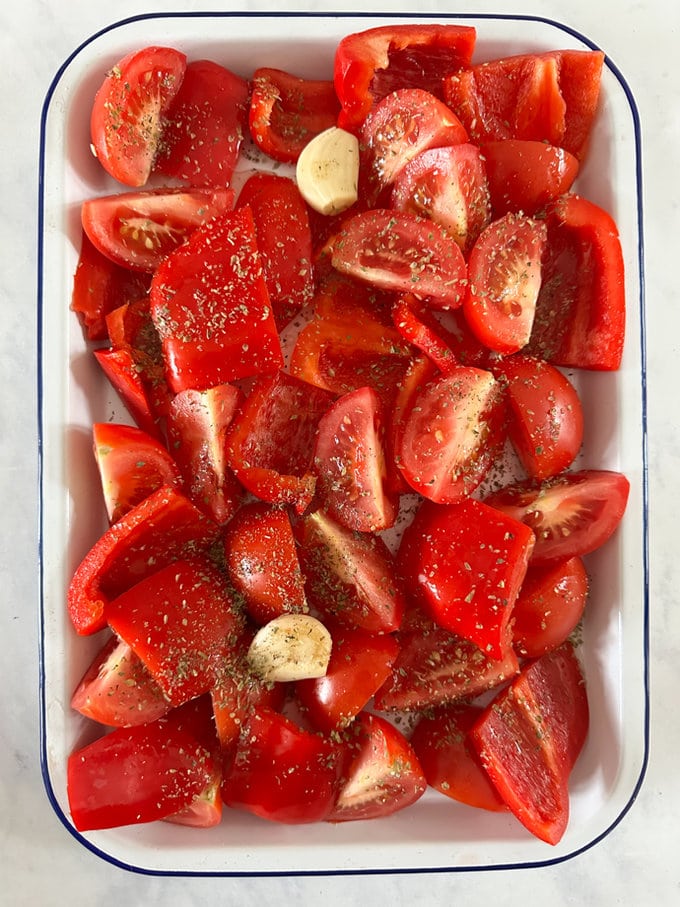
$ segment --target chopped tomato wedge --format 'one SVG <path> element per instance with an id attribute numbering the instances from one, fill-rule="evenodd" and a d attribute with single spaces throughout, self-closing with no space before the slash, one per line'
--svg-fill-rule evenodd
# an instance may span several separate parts
<path id="1" fill-rule="evenodd" d="M 506 139 L 482 143 L 480 150 L 483 157 L 492 207 L 496 217 L 500 217 L 509 212 L 520 213 L 531 216 L 543 211 L 548 204 L 570 190 L 579 170 L 579 160 L 565 149 L 538 141 L 515 139 Z"/>
<path id="2" fill-rule="evenodd" d="M 336 124 L 340 107 L 332 81 L 303 79 L 280 69 L 263 67 L 255 70 L 252 79 L 252 88 L 249 111 L 249 126 L 251 135 L 259 148 L 270 157 L 281 162 L 294 163 L 305 146 L 312 138 Z"/>
<path id="3" fill-rule="evenodd" d="M 466 142 L 449 146 L 434 148 L 421 152 L 402 169 L 394 184 L 391 197 L 391 207 L 397 210 L 406 210 L 418 216 L 428 218 L 441 225 L 451 234 L 463 251 L 467 252 L 481 231 L 491 219 L 490 195 L 487 183 L 484 158 L 476 146 Z"/>
<path id="4" fill-rule="evenodd" d="M 374 209 L 354 215 L 347 221 L 340 232 L 332 253 L 333 268 L 380 289 L 426 296 L 433 308 L 457 308 L 463 303 L 467 273 L 464 259 L 459 247 L 450 235 L 439 225 L 406 212 L 399 212 L 386 209 Z"/>
<path id="5" fill-rule="evenodd" d="M 394 814 L 417 801 L 425 792 L 427 783 L 416 755 L 406 737 L 393 725 L 378 715 L 362 712 L 347 731 L 347 748 L 350 759 L 346 771 L 346 776 L 328 821 L 339 822 L 372 819 Z"/>
<path id="6" fill-rule="evenodd" d="M 404 533 L 399 550 L 399 565 L 408 587 L 417 594 L 425 609 L 439 625 L 468 639 L 492 658 L 503 659 L 509 645 L 509 629 L 512 609 L 526 572 L 534 541 L 533 532 L 523 523 L 472 498 L 453 505 L 436 505 L 425 501 Z"/>
<path id="7" fill-rule="evenodd" d="M 316 478 L 312 471 L 313 444 L 319 420 L 332 403 L 332 395 L 282 371 L 258 380 L 236 414 L 225 439 L 226 461 L 243 486 L 262 500 L 278 504 L 291 504 L 300 514 L 308 507 L 314 495 Z"/>
<path id="8" fill-rule="evenodd" d="M 170 403 L 167 425 L 169 442 L 183 479 L 186 493 L 196 506 L 217 523 L 224 524 L 236 511 L 244 494 L 242 487 L 227 465 L 224 448 L 226 433 L 235 415 L 240 398 L 238 389 L 228 383 L 201 391 L 185 390 L 175 395 Z"/>
<path id="9" fill-rule="evenodd" d="M 233 189 L 169 189 L 165 188 L 98 197 L 86 200 L 80 209 L 83 227 L 92 243 L 107 257 L 124 267 L 152 272 L 168 254 L 184 242 L 195 228 L 218 215 L 233 208 L 234 194 Z"/>
<path id="10" fill-rule="evenodd" d="M 466 321 L 479 341 L 492 350 L 504 354 L 514 353 L 526 346 L 531 335 L 542 278 L 542 257 L 546 243 L 546 228 L 543 222 L 510 213 L 493 222 L 482 231 L 470 252 L 468 264 L 469 285 L 463 308 Z"/>
<path id="11" fill-rule="evenodd" d="M 447 504 L 455 503 L 471 493 L 480 483 L 496 459 L 505 438 L 501 387 L 490 372 L 465 366 L 450 367 L 446 374 L 436 374 L 419 388 L 410 401 L 408 410 L 400 415 L 395 430 L 394 454 L 397 467 L 410 487 L 429 500 Z"/>
<path id="12" fill-rule="evenodd" d="M 312 266 L 312 240 L 307 207 L 293 179 L 261 171 L 250 176 L 240 191 L 237 202 L 238 207 L 248 205 L 252 211 L 257 238 L 258 249 L 262 259 L 264 277 L 278 330 L 282 330 L 311 299 L 314 292 L 314 278 Z"/>
<path id="13" fill-rule="evenodd" d="M 97 159 L 110 175 L 126 186 L 141 187 L 147 182 L 161 142 L 164 116 L 182 83 L 186 68 L 186 56 L 179 51 L 168 47 L 150 46 L 127 55 L 108 72 L 94 99 L 91 115 L 91 139 Z"/>
<path id="14" fill-rule="evenodd" d="M 351 531 L 333 520 L 320 509 L 302 518 L 295 528 L 301 566 L 306 580 L 306 592 L 309 603 L 321 613 L 344 625 L 360 628 L 372 633 L 390 633 L 400 626 L 405 607 L 405 597 L 397 577 L 393 558 L 381 536 Z"/>
<path id="15" fill-rule="evenodd" d="M 155 571 L 178 559 L 186 553 L 188 546 L 195 553 L 207 550 L 214 541 L 219 528 L 206 517 L 183 495 L 170 486 L 163 486 L 143 500 L 103 534 L 85 556 L 75 571 L 68 590 L 67 603 L 69 615 L 78 634 L 87 635 L 97 632 L 106 626 L 104 609 L 107 602 Z"/>
<path id="16" fill-rule="evenodd" d="M 262 706 L 256 710 L 242 730 L 231 765 L 226 773 L 222 787 L 222 797 L 228 806 L 244 810 L 269 820 L 289 824 L 307 823 L 326 819 L 332 810 L 339 784 L 342 761 L 340 747 L 320 735 L 303 730 L 288 718 Z"/>
<path id="17" fill-rule="evenodd" d="M 75 312 L 83 325 L 86 337 L 91 341 L 103 340 L 107 339 L 106 318 L 107 314 L 119 306 L 142 297 L 148 292 L 150 277 L 145 274 L 134 272 L 115 263 L 97 249 L 83 231 L 78 262 L 74 275 L 71 303 L 71 310 Z"/>
<path id="18" fill-rule="evenodd" d="M 488 505 L 528 525 L 535 534 L 536 541 L 532 557 L 532 564 L 540 564 L 555 560 L 584 555 L 597 549 L 609 539 L 619 525 L 626 507 L 629 490 L 629 481 L 625 476 L 615 471 L 599 470 L 582 470 L 577 472 L 565 473 L 541 482 L 532 480 L 515 483 L 492 494 L 485 499 Z"/>
<path id="19" fill-rule="evenodd" d="M 117 423 L 94 423 L 93 428 L 94 453 L 99 471 L 104 499 L 110 523 L 115 523 L 142 500 L 163 485 L 171 485 L 178 490 L 182 490 L 182 479 L 178 466 L 165 447 L 155 438 L 135 427 Z"/>
<path id="20" fill-rule="evenodd" d="M 566 560 L 540 567 L 529 567 L 513 609 L 513 644 L 518 654 L 524 658 L 536 658 L 562 644 L 577 626 L 583 614 L 587 599 L 589 582 L 583 561 L 576 556 Z"/>
<path id="21" fill-rule="evenodd" d="M 468 137 L 465 129 L 456 115 L 434 95 L 422 89 L 413 88 L 394 91 L 380 101 L 366 118 L 360 132 L 360 155 L 359 196 L 363 203 L 373 206 L 382 199 L 384 190 L 393 184 L 408 163 L 424 150 L 466 142 Z"/>
<path id="22" fill-rule="evenodd" d="M 224 538 L 225 560 L 230 580 L 236 589 L 244 598 L 247 611 L 256 623 L 262 625 L 285 613 L 308 611 L 304 590 L 304 581 L 300 568 L 290 518 L 285 510 L 258 503 L 244 504 L 227 525 Z"/>
<path id="23" fill-rule="evenodd" d="M 541 479 L 556 475 L 569 467 L 579 452 L 583 440 L 584 424 L 582 408 L 578 394 L 571 382 L 561 371 L 543 360 L 519 354 L 498 361 L 492 367 L 495 374 L 504 381 L 509 411 L 508 434 L 528 475 Z"/>
<path id="24" fill-rule="evenodd" d="M 75 827 L 81 831 L 144 823 L 165 818 L 189 806 L 219 775 L 219 767 L 208 750 L 188 731 L 159 719 L 150 723 L 130 728 L 119 728 L 69 755 L 67 772 L 67 787 L 70 811 Z"/>
<path id="25" fill-rule="evenodd" d="M 443 704 L 469 700 L 503 683 L 516 674 L 519 669 L 517 657 L 511 645 L 507 645 L 501 659 L 491 658 L 474 643 L 438 625 L 418 608 L 412 607 L 406 613 L 402 628 L 398 634 L 399 652 L 393 664 L 391 674 L 374 696 L 374 706 L 381 711 L 420 711 Z M 404 555 L 402 551 L 399 556 L 399 567 L 403 567 Z"/>
<path id="26" fill-rule="evenodd" d="M 182 84 L 164 117 L 162 141 L 155 161 L 154 170 L 167 176 L 185 181 L 195 186 L 229 186 L 247 127 L 248 83 L 238 75 L 211 60 L 195 60 L 187 65 Z"/>
<path id="27" fill-rule="evenodd" d="M 394 524 L 398 508 L 396 499 L 386 491 L 385 482 L 387 475 L 384 446 L 384 416 L 381 401 L 376 391 L 369 387 L 364 387 L 340 397 L 320 419 L 314 447 L 314 470 L 317 476 L 317 492 L 325 510 L 340 523 L 353 530 L 371 532 L 387 529 Z"/>
<path id="28" fill-rule="evenodd" d="M 392 308 L 392 318 L 395 326 L 402 336 L 426 355 L 431 362 L 444 373 L 447 373 L 458 365 L 450 343 L 452 339 L 446 330 L 436 319 L 426 304 L 410 293 L 399 296 Z"/>
<path id="29" fill-rule="evenodd" d="M 548 230 L 546 251 L 542 265 L 542 282 L 537 302 L 533 330 L 527 351 L 561 366 L 602 370 L 617 370 L 621 363 L 625 332 L 625 291 L 623 255 L 616 225 L 610 215 L 600 207 L 577 195 L 568 194 L 559 198 L 548 210 L 546 222 Z"/>
<path id="30" fill-rule="evenodd" d="M 109 382 L 116 391 L 131 416 L 139 428 L 149 435 L 158 439 L 162 438 L 160 418 L 135 358 L 129 349 L 94 349 L 93 354 Z"/>
<path id="31" fill-rule="evenodd" d="M 143 662 L 171 703 L 177 706 L 209 691 L 214 684 L 221 662 L 236 642 L 242 630 L 242 622 L 222 573 L 204 557 L 178 560 L 156 571 L 105 605 L 105 617 L 112 629 L 126 642 Z"/>
<path id="32" fill-rule="evenodd" d="M 528 664 L 508 687 L 497 695 L 470 732 L 470 740 L 497 791 L 522 824 L 536 836 L 550 844 L 558 843 L 565 831 L 569 813 L 568 778 L 574 763 L 584 744 L 589 724 L 589 710 L 584 680 L 579 663 L 570 644 L 566 643 L 559 648 Z"/>
<path id="33" fill-rule="evenodd" d="M 470 26 L 430 24 L 383 25 L 343 37 L 336 48 L 334 71 L 335 90 L 342 106 L 338 121 L 338 126 L 351 131 L 356 131 L 377 101 L 398 88 L 420 88 L 440 95 L 442 76 L 470 65 L 476 39 L 476 30 Z"/>
<path id="34" fill-rule="evenodd" d="M 71 707 L 83 715 L 107 726 L 126 727 L 149 723 L 170 711 L 171 704 L 164 696 L 160 687 L 127 643 L 112 635 L 97 654 L 76 688 L 71 699 Z"/>
<path id="35" fill-rule="evenodd" d="M 391 668 L 399 650 L 399 644 L 392 634 L 371 634 L 359 629 L 332 627 L 331 631 L 332 639 L 332 649 L 327 671 L 323 677 L 303 680 L 296 683 L 296 693 L 304 711 L 316 728 L 327 733 L 350 724 L 391 674 Z"/>
<path id="36" fill-rule="evenodd" d="M 468 733 L 481 716 L 483 708 L 473 705 L 459 705 L 439 708 L 423 716 L 417 724 L 410 741 L 424 771 L 428 784 L 450 798 L 474 807 L 496 812 L 507 810 L 507 806 L 492 784 L 468 741 Z"/>
<path id="37" fill-rule="evenodd" d="M 187 389 L 201 390 L 237 379 L 275 370 L 284 363 L 262 270 L 253 218 L 249 208 L 245 207 L 217 217 L 196 230 L 185 243 L 164 259 L 154 274 L 151 286 L 151 314 L 162 343 L 168 383 L 175 394 Z"/>

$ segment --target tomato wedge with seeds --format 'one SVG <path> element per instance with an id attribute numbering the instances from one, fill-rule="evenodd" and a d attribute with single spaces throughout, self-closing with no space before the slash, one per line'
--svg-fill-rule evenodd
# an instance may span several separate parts
<path id="1" fill-rule="evenodd" d="M 501 387 L 489 371 L 459 365 L 442 375 L 437 374 L 419 389 L 410 403 L 410 408 L 396 427 L 394 451 L 396 464 L 409 486 L 429 500 L 443 504 L 452 504 L 469 495 L 481 482 L 496 459 L 505 439 L 503 406 Z"/>
<path id="2" fill-rule="evenodd" d="M 187 65 L 182 85 L 165 114 L 162 138 L 154 165 L 154 171 L 199 186 L 229 186 L 247 127 L 248 82 L 224 67 L 210 60 L 196 60 Z"/>
<path id="3" fill-rule="evenodd" d="M 468 263 L 469 287 L 463 306 L 463 313 L 470 328 L 480 342 L 493 351 L 505 354 L 514 353 L 526 346 L 531 335 L 542 277 L 541 261 L 546 242 L 547 231 L 543 222 L 508 213 L 485 228 L 476 241 L 470 253 Z"/>
<path id="4" fill-rule="evenodd" d="M 347 733 L 349 763 L 345 770 L 346 776 L 328 821 L 339 822 L 373 819 L 393 814 L 417 801 L 425 792 L 427 783 L 416 755 L 406 737 L 393 725 L 380 716 L 363 711 L 357 717 Z"/>
<path id="5" fill-rule="evenodd" d="M 185 241 L 194 229 L 214 217 L 233 208 L 235 195 L 232 189 L 164 189 L 118 194 L 89 199 L 84 202 L 81 209 L 83 227 L 92 243 L 111 260 L 125 267 L 153 272 L 166 256 Z"/>
<path id="6" fill-rule="evenodd" d="M 361 128 L 360 147 L 359 196 L 364 203 L 372 207 L 380 200 L 385 189 L 392 185 L 405 166 L 421 152 L 428 149 L 466 142 L 468 136 L 458 117 L 439 99 L 425 90 L 415 88 L 397 90 L 381 100 L 366 118 Z"/>
<path id="7" fill-rule="evenodd" d="M 605 543 L 616 530 L 625 512 L 630 484 L 624 475 L 614 471 L 589 469 L 563 474 L 541 482 L 530 480 L 512 484 L 485 498 L 486 504 L 529 526 L 535 534 L 536 540 L 531 563 L 535 565 L 590 553 Z"/>
<path id="8" fill-rule="evenodd" d="M 83 715 L 107 726 L 126 727 L 149 723 L 166 714 L 172 705 L 164 696 L 160 687 L 128 644 L 112 635 L 97 654 L 76 688 L 71 699 L 71 707 Z"/>
<path id="9" fill-rule="evenodd" d="M 572 557 L 565 561 L 561 561 L 541 567 L 529 567 L 513 610 L 513 647 L 522 658 L 537 658 L 564 643 L 580 621 L 587 601 L 589 581 L 583 561 L 578 557 Z"/>
<path id="10" fill-rule="evenodd" d="M 306 582 L 306 593 L 310 605 L 336 622 L 373 633 L 389 633 L 399 628 L 405 609 L 405 597 L 396 573 L 394 559 L 381 536 L 351 531 L 335 521 L 322 511 L 318 510 L 307 515 L 294 527 L 301 566 Z"/>
<path id="11" fill-rule="evenodd" d="M 110 70 L 95 96 L 91 114 L 91 139 L 98 160 L 108 173 L 120 182 L 133 187 L 143 186 L 148 180 L 161 141 L 164 115 L 181 86 L 186 68 L 186 55 L 170 47 L 150 46 L 129 54 Z"/>
<path id="12" fill-rule="evenodd" d="M 507 810 L 507 806 L 492 784 L 468 741 L 468 733 L 482 715 L 482 708 L 474 705 L 458 705 L 438 708 L 420 719 L 411 737 L 411 744 L 421 764 L 429 785 L 452 799 L 474 807 L 496 812 Z"/>
<path id="13" fill-rule="evenodd" d="M 163 485 L 171 485 L 179 490 L 182 490 L 182 478 L 177 464 L 168 451 L 159 441 L 136 427 L 112 423 L 93 423 L 94 452 L 100 476 L 103 494 L 110 523 L 115 523 L 141 501 Z"/>
<path id="14" fill-rule="evenodd" d="M 394 182 L 391 198 L 391 207 L 397 210 L 405 210 L 422 217 L 428 218 L 441 225 L 451 234 L 463 251 L 467 252 L 481 231 L 491 219 L 490 199 L 486 176 L 485 163 L 478 147 L 466 142 L 447 147 L 440 147 L 424 151 L 418 155 L 404 167 Z"/>
<path id="15" fill-rule="evenodd" d="M 369 387 L 364 387 L 340 397 L 320 419 L 314 449 L 314 469 L 317 476 L 317 492 L 325 510 L 340 523 L 351 529 L 366 532 L 381 531 L 394 525 L 398 509 L 397 502 L 385 489 L 386 469 L 384 442 L 384 416 L 381 401 L 376 391 Z"/>
<path id="16" fill-rule="evenodd" d="M 509 411 L 508 434 L 528 475 L 541 480 L 556 475 L 571 466 L 579 451 L 583 440 L 584 426 L 582 407 L 577 391 L 567 377 L 555 367 L 541 359 L 521 354 L 500 360 L 492 366 L 493 373 L 504 382 Z"/>
<path id="17" fill-rule="evenodd" d="M 248 120 L 251 135 L 259 148 L 272 159 L 287 163 L 294 163 L 305 146 L 312 138 L 336 124 L 340 106 L 332 81 L 304 79 L 277 68 L 262 67 L 254 70 Z"/>
<path id="18" fill-rule="evenodd" d="M 459 247 L 449 234 L 439 225 L 407 212 L 399 212 L 386 209 L 373 209 L 356 215 L 347 221 L 339 234 L 332 253 L 332 266 L 342 273 L 381 289 L 426 296 L 433 308 L 457 308 L 463 303 L 467 273 L 465 261 Z"/>

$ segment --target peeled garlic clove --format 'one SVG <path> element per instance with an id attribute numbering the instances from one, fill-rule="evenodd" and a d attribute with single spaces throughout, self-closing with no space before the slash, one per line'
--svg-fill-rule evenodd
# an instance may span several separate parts
<path id="1" fill-rule="evenodd" d="M 358 197 L 359 145 L 357 137 L 338 127 L 331 127 L 313 138 L 304 148 L 298 158 L 296 169 L 296 178 L 299 191 L 307 203 L 315 210 L 324 215 L 331 215 L 340 213 L 356 202 Z"/>
<path id="2" fill-rule="evenodd" d="M 247 658 L 252 671 L 266 682 L 286 682 L 325 676 L 329 661 L 332 643 L 330 633 L 320 621 L 309 615 L 296 613 L 282 615 L 269 622 L 258 630 L 250 645 Z"/>

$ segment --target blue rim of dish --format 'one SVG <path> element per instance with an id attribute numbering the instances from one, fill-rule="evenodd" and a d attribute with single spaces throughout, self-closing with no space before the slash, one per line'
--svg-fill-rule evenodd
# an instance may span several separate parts
<path id="1" fill-rule="evenodd" d="M 66 830 L 89 851 L 115 866 L 141 875 L 179 877 L 279 877 L 357 875 L 409 875 L 439 873 L 484 872 L 498 870 L 538 868 L 560 864 L 589 850 L 610 834 L 628 813 L 636 800 L 645 778 L 649 757 L 650 711 L 649 700 L 649 570 L 647 390 L 643 212 L 642 207 L 642 151 L 640 118 L 632 91 L 620 70 L 606 54 L 604 63 L 621 85 L 629 105 L 634 127 L 637 200 L 639 299 L 641 376 L 642 449 L 642 522 L 643 616 L 644 752 L 639 774 L 628 800 L 616 818 L 592 840 L 567 854 L 541 860 L 468 866 L 419 867 L 261 871 L 236 871 L 160 870 L 131 865 L 108 854 L 86 839 L 74 828 L 58 802 L 52 786 L 48 765 L 47 754 L 44 640 L 45 636 L 43 542 L 43 342 L 44 186 L 46 121 L 52 97 L 65 70 L 85 48 L 106 33 L 138 21 L 159 19 L 260 18 L 272 15 L 271 10 L 219 12 L 212 11 L 160 12 L 135 15 L 113 23 L 97 31 L 75 48 L 59 68 L 48 89 L 41 113 L 38 186 L 37 379 L 39 510 L 39 649 L 40 755 L 41 771 L 48 799 Z M 369 19 L 376 20 L 479 20 L 528 21 L 549 25 L 572 36 L 594 51 L 602 49 L 576 29 L 546 17 L 520 14 L 469 13 L 407 13 L 276 11 L 277 18 Z"/>

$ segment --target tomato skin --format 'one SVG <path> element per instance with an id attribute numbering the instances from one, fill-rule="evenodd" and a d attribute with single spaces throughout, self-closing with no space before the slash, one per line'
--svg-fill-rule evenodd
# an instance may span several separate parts
<path id="1" fill-rule="evenodd" d="M 320 419 L 314 449 L 314 468 L 318 478 L 317 492 L 326 512 L 347 528 L 361 532 L 374 532 L 393 526 L 399 509 L 395 497 L 386 493 L 385 484 L 387 470 L 385 465 L 383 407 L 376 391 L 368 386 L 341 396 Z"/>
<path id="2" fill-rule="evenodd" d="M 185 181 L 192 185 L 223 187 L 229 185 L 238 158 L 246 126 L 249 83 L 231 71 L 210 60 L 195 60 L 187 65 L 183 81 L 165 116 L 162 140 L 155 162 L 154 171 Z"/>
<path id="3" fill-rule="evenodd" d="M 91 113 L 91 137 L 97 158 L 107 172 L 121 183 L 134 187 L 143 186 L 148 180 L 161 139 L 162 129 L 162 118 L 180 87 L 186 70 L 186 55 L 172 48 L 151 46 L 132 53 L 123 58 L 107 75 L 95 96 Z"/>
<path id="4" fill-rule="evenodd" d="M 119 728 L 70 755 L 67 768 L 67 788 L 71 815 L 76 829 L 83 831 L 143 823 L 165 818 L 188 806 L 219 774 L 219 769 L 208 750 L 186 730 L 169 725 L 160 719 L 151 723 L 129 728 Z"/>
<path id="5" fill-rule="evenodd" d="M 312 240 L 307 207 L 293 179 L 259 171 L 247 179 L 238 196 L 237 207 L 249 206 L 254 218 L 258 249 L 262 258 L 264 275 L 277 327 L 281 331 L 314 295 L 314 276 L 312 264 Z"/>
<path id="6" fill-rule="evenodd" d="M 565 642 L 580 620 L 587 601 L 589 583 L 584 564 L 579 557 L 572 558 L 542 567 L 529 567 L 513 610 L 513 646 L 522 658 L 538 658 Z"/>
<path id="7" fill-rule="evenodd" d="M 573 194 L 565 194 L 548 208 L 546 220 L 548 231 L 546 252 L 543 262 L 543 279 L 537 302 L 533 331 L 526 350 L 559 366 L 611 371 L 620 368 L 625 336 L 625 284 L 623 254 L 616 224 L 608 213 L 588 200 Z"/>
<path id="8" fill-rule="evenodd" d="M 112 635 L 99 651 L 77 686 L 71 698 L 71 707 L 83 715 L 104 725 L 116 727 L 128 727 L 147 723 L 163 716 L 171 709 L 171 703 L 164 697 L 161 689 L 127 643 Z"/>
<path id="9" fill-rule="evenodd" d="M 258 147 L 270 157 L 281 162 L 294 163 L 305 146 L 313 137 L 335 125 L 340 108 L 332 81 L 303 79 L 280 69 L 263 67 L 255 70 L 252 79 L 252 88 L 248 118 L 250 133 Z"/>
<path id="10" fill-rule="evenodd" d="M 184 244 L 164 259 L 154 274 L 151 286 L 151 315 L 161 339 L 168 383 L 175 394 L 187 389 L 201 390 L 241 378 L 273 371 L 282 366 L 283 359 L 262 270 L 253 218 L 249 208 L 244 207 L 217 217 L 196 230 Z"/>
<path id="11" fill-rule="evenodd" d="M 289 719 L 267 708 L 257 708 L 243 729 L 231 765 L 227 770 L 222 786 L 223 800 L 228 806 L 245 810 L 265 819 L 286 824 L 298 824 L 324 820 L 330 814 L 338 788 L 342 763 L 340 748 L 324 737 L 302 730 Z"/>
<path id="12" fill-rule="evenodd" d="M 405 210 L 422 217 L 426 217 L 443 226 L 453 237 L 464 252 L 468 251 L 481 231 L 491 219 L 490 199 L 484 159 L 476 146 L 465 142 L 444 147 L 439 147 L 423 151 L 406 164 L 395 181 L 391 196 L 391 207 L 397 210 Z"/>
<path id="13" fill-rule="evenodd" d="M 467 26 L 449 25 L 407 25 L 380 26 L 346 36 L 337 45 L 334 64 L 334 80 L 336 92 L 342 106 L 338 121 L 339 126 L 350 131 L 356 131 L 376 102 L 400 85 L 438 92 L 443 71 L 452 72 L 470 64 L 476 39 L 476 29 Z"/>
<path id="14" fill-rule="evenodd" d="M 271 503 L 292 505 L 298 513 L 303 513 L 312 501 L 317 480 L 312 470 L 313 444 L 319 420 L 332 404 L 332 395 L 282 371 L 257 380 L 236 415 L 225 437 L 226 461 L 244 487 L 261 499 Z"/>
<path id="15" fill-rule="evenodd" d="M 417 88 L 409 89 L 404 88 L 393 92 L 381 100 L 369 114 L 362 125 L 360 135 L 360 153 L 359 196 L 364 204 L 373 207 L 383 196 L 384 190 L 393 184 L 406 165 L 422 152 L 430 148 L 436 148 L 466 142 L 468 136 L 458 117 L 432 93 Z"/>
<path id="16" fill-rule="evenodd" d="M 504 422 L 501 388 L 490 372 L 465 366 L 451 367 L 445 375 L 436 374 L 418 389 L 395 429 L 395 458 L 397 467 L 410 487 L 426 498 L 440 504 L 453 504 L 468 496 L 482 480 L 495 460 L 505 439 Z"/>
<path id="17" fill-rule="evenodd" d="M 234 204 L 234 193 L 232 189 L 162 189 L 130 192 L 87 199 L 80 208 L 83 227 L 90 240 L 104 255 L 123 267 L 150 272 L 154 271 L 166 255 L 183 243 L 193 230 L 213 217 L 232 209 Z"/>
<path id="18" fill-rule="evenodd" d="M 391 673 L 391 668 L 399 650 L 399 644 L 393 635 L 385 634 L 380 635 L 370 634 L 362 630 L 338 627 L 331 628 L 332 642 L 331 656 L 326 674 L 320 678 L 298 681 L 296 685 L 296 693 L 304 710 L 316 728 L 327 733 L 351 723 Z"/>
<path id="19" fill-rule="evenodd" d="M 306 594 L 310 605 L 336 622 L 372 633 L 390 633 L 399 628 L 405 609 L 405 597 L 397 577 L 393 558 L 383 539 L 377 535 L 353 532 L 335 521 L 321 510 L 316 510 L 303 517 L 294 528 L 302 570 L 306 580 Z"/>
<path id="20" fill-rule="evenodd" d="M 533 533 L 526 525 L 472 498 L 456 504 L 438 505 L 425 501 L 404 533 L 398 555 L 399 566 L 409 588 L 439 625 L 468 639 L 492 658 L 503 659 L 508 646 L 512 608 L 525 574 L 534 543 Z"/>
<path id="21" fill-rule="evenodd" d="M 186 493 L 197 507 L 218 524 L 223 524 L 236 512 L 245 491 L 227 466 L 224 453 L 225 436 L 235 414 L 240 398 L 237 388 L 229 384 L 223 384 L 203 391 L 185 390 L 174 396 L 170 403 L 167 424 L 167 431 L 169 442 L 183 479 Z"/>
<path id="22" fill-rule="evenodd" d="M 459 307 L 463 303 L 466 274 L 465 261 L 458 245 L 440 225 L 405 212 L 399 212 L 388 209 L 373 209 L 355 215 L 344 224 L 332 254 L 333 268 L 378 288 L 405 293 L 413 292 L 420 296 L 427 296 L 431 307 L 445 309 Z"/>
<path id="23" fill-rule="evenodd" d="M 426 780 L 413 748 L 401 732 L 382 717 L 368 712 L 361 712 L 346 733 L 350 760 L 345 770 L 346 776 L 328 821 L 337 822 L 373 819 L 390 815 L 411 805 L 423 795 L 427 786 Z"/>
<path id="24" fill-rule="evenodd" d="M 139 429 L 129 425 L 110 423 L 93 423 L 93 440 L 94 452 L 101 480 L 103 494 L 110 523 L 115 523 L 138 503 L 163 485 L 171 485 L 178 490 L 182 490 L 182 479 L 177 465 L 167 450 L 158 440 Z"/>
<path id="25" fill-rule="evenodd" d="M 531 833 L 550 844 L 558 843 L 565 831 L 569 813 L 568 777 L 585 741 L 589 723 L 588 701 L 580 666 L 571 645 L 566 643 L 559 648 L 528 664 L 506 689 L 499 693 L 470 731 L 470 740 L 492 782 L 513 813 Z"/>
<path id="26" fill-rule="evenodd" d="M 257 624 L 262 625 L 285 613 L 304 613 L 308 611 L 304 590 L 304 582 L 301 572 L 290 519 L 286 511 L 259 503 L 250 503 L 242 506 L 226 527 L 224 538 L 225 559 L 229 577 L 236 590 L 243 595 L 248 613 Z"/>
<path id="27" fill-rule="evenodd" d="M 111 598 L 120 594 L 151 573 L 179 558 L 190 544 L 194 552 L 206 551 L 214 541 L 219 528 L 201 513 L 185 496 L 170 486 L 162 486 L 138 504 L 100 537 L 75 570 L 67 595 L 68 612 L 77 633 L 88 636 L 106 627 L 105 605 Z"/>
<path id="28" fill-rule="evenodd" d="M 107 603 L 105 610 L 106 620 L 119 637 L 125 640 L 144 663 L 172 705 L 178 706 L 208 691 L 212 686 L 221 661 L 235 644 L 243 628 L 242 623 L 222 574 L 204 557 L 176 561 L 155 572 Z"/>
<path id="29" fill-rule="evenodd" d="M 133 272 L 116 264 L 98 250 L 83 230 L 78 262 L 74 273 L 72 295 L 70 307 L 77 315 L 83 326 L 86 337 L 89 341 L 107 340 L 106 315 L 119 306 L 143 296 L 148 292 L 150 278 L 145 274 Z"/>
<path id="30" fill-rule="evenodd" d="M 582 445 L 584 429 L 583 411 L 578 394 L 568 378 L 556 368 L 543 360 L 520 354 L 500 360 L 493 367 L 494 373 L 504 381 L 509 412 L 508 434 L 527 474 L 532 477 L 542 479 L 559 474 L 572 464 Z"/>
<path id="31" fill-rule="evenodd" d="M 546 242 L 546 228 L 543 222 L 510 213 L 488 225 L 478 237 L 469 255 L 468 266 L 469 285 L 463 308 L 465 319 L 478 340 L 491 350 L 504 354 L 514 353 L 526 346 L 530 338 L 541 284 L 541 261 Z"/>
<path id="32" fill-rule="evenodd" d="M 627 478 L 619 472 L 604 470 L 582 470 L 574 472 L 567 472 L 541 482 L 532 479 L 514 483 L 488 496 L 485 500 L 488 505 L 530 526 L 535 534 L 535 544 L 532 555 L 532 565 L 539 565 L 576 556 L 582 556 L 595 550 L 605 543 L 617 528 L 626 508 L 630 484 Z"/>
<path id="33" fill-rule="evenodd" d="M 468 733 L 482 714 L 482 708 L 474 705 L 439 707 L 431 714 L 424 715 L 417 724 L 410 741 L 424 771 L 428 784 L 450 798 L 474 807 L 496 812 L 507 811 L 507 806 L 489 780 L 467 738 Z"/>
<path id="34" fill-rule="evenodd" d="M 532 216 L 544 210 L 547 204 L 569 191 L 578 173 L 579 165 L 578 159 L 565 149 L 538 141 L 514 139 L 484 142 L 480 149 L 484 159 L 492 208 L 496 217 L 500 217 L 509 212 L 520 213 Z"/>

